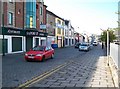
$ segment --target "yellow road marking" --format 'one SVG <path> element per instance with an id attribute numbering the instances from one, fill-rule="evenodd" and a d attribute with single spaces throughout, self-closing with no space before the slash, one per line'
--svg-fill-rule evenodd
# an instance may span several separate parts
<path id="1" fill-rule="evenodd" d="M 17 89 L 22 88 L 20 89 L 25 89 L 25 87 L 28 87 L 33 84 L 41 80 L 42 80 L 47 77 L 61 69 L 69 64 L 70 64 L 74 61 L 70 61 L 66 63 L 65 63 L 54 68 L 49 71 L 46 72 L 37 77 L 34 78 L 28 81 L 23 84 L 19 85 L 18 88 L 14 88 Z"/>

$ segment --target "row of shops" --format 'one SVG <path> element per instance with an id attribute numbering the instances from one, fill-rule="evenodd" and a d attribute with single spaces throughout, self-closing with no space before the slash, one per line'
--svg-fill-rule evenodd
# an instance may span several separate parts
<path id="1" fill-rule="evenodd" d="M 0 48 L 1 46 L 0 50 L 0 54 L 1 54 L 3 50 L 6 54 L 14 53 L 18 53 L 23 52 L 30 50 L 33 47 L 39 45 L 45 46 L 46 45 L 51 46 L 51 44 L 55 44 L 55 40 L 57 40 L 56 47 L 61 47 L 70 46 L 74 45 L 74 39 L 65 38 L 63 41 L 62 37 L 48 36 L 47 36 L 48 34 L 47 33 L 39 32 L 38 31 L 34 29 L 35 30 L 29 29 L 24 30 L 22 29 L 13 28 L 7 27 L 3 27 L 1 31 L 2 31 L 0 34 L 1 34 L 0 37 L 0 46 L 1 44 Z"/>
<path id="2" fill-rule="evenodd" d="M 38 32 L 37 30 L 29 30 L 31 29 L 27 30 L 19 29 L 14 28 L 4 27 L 2 31 L 2 34 L 0 36 L 0 41 L 1 45 L 2 45 L 0 49 L 0 53 L 2 53 L 3 50 L 5 53 L 17 53 L 27 51 L 31 49 L 33 47 L 39 45 L 46 45 L 47 35 L 47 33 Z M 4 51 L 3 49 L 4 47 Z"/>

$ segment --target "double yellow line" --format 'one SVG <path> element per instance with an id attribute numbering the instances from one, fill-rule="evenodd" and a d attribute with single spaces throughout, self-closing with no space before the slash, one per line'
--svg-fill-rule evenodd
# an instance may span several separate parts
<path id="1" fill-rule="evenodd" d="M 32 79 L 28 81 L 23 84 L 20 85 L 16 88 L 14 89 L 20 89 L 18 88 L 23 89 L 24 89 L 28 87 L 33 84 L 35 84 L 35 83 L 40 81 L 51 75 L 59 70 L 72 63 L 74 62 L 72 61 L 70 61 L 68 62 L 58 66 L 55 68 L 49 71 L 44 73 L 39 76 Z"/>

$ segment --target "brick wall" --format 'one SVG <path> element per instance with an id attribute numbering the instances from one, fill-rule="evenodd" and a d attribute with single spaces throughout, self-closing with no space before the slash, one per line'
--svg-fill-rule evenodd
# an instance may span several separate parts
<path id="1" fill-rule="evenodd" d="M 15 27 L 22 28 L 23 28 L 24 24 L 24 2 L 16 2 L 15 5 Z"/>
<path id="2" fill-rule="evenodd" d="M 46 6 L 44 4 L 43 9 L 43 23 L 46 24 Z"/>
<path id="3" fill-rule="evenodd" d="M 15 2 L 12 3 L 8 2 L 7 3 L 7 26 L 11 27 L 15 27 Z M 13 13 L 13 24 L 11 25 L 9 25 L 8 20 L 9 20 L 8 15 L 9 12 Z"/>
<path id="4" fill-rule="evenodd" d="M 47 29 L 48 35 L 53 35 L 51 36 L 55 35 L 55 31 L 54 27 L 55 23 L 55 16 L 53 15 L 48 12 L 47 13 L 47 19 L 46 17 L 47 21 Z"/>
<path id="5" fill-rule="evenodd" d="M 8 19 L 7 12 L 7 2 L 4 2 L 3 5 L 4 9 L 3 7 L 4 19 L 4 24 L 6 27 L 7 23 L 7 17 Z"/>
<path id="6" fill-rule="evenodd" d="M 2 20 L 2 2 L 0 0 L 0 26 L 1 28 Z"/>
<path id="7" fill-rule="evenodd" d="M 40 5 L 41 4 L 37 3 L 36 8 L 36 27 L 39 31 L 40 27 Z"/>

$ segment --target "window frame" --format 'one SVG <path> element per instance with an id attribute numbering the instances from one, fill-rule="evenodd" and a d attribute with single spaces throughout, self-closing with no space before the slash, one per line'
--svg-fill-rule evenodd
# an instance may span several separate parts
<path id="1" fill-rule="evenodd" d="M 44 8 L 40 7 L 40 15 L 43 15 L 43 9 Z"/>
<path id="2" fill-rule="evenodd" d="M 13 4 L 13 0 L 8 0 L 10 1 L 8 2 Z"/>
<path id="3" fill-rule="evenodd" d="M 9 25 L 13 25 L 13 13 L 12 12 L 8 12 L 8 23 Z"/>

